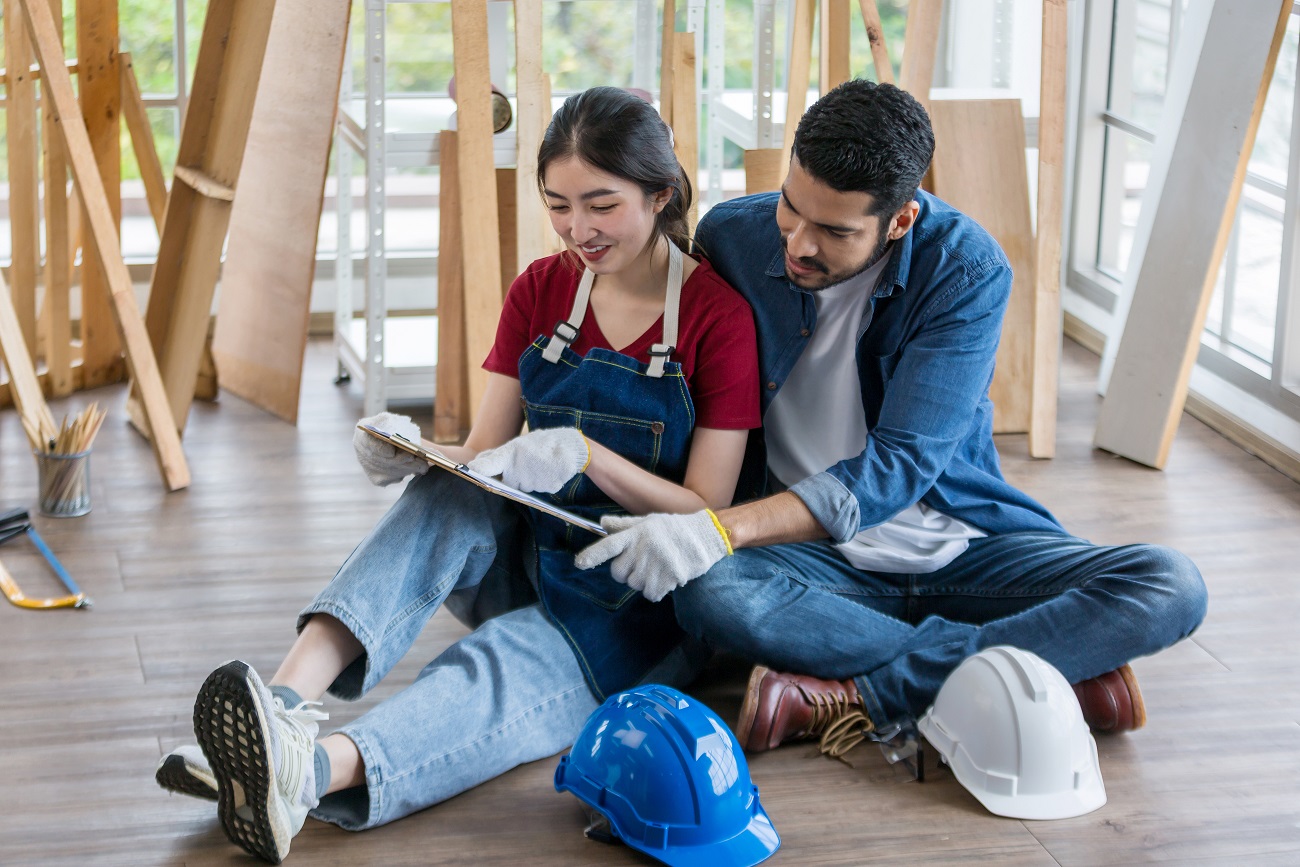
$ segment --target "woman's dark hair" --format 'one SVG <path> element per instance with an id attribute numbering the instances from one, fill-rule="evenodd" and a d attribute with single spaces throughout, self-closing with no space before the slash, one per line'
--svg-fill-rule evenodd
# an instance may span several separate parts
<path id="1" fill-rule="evenodd" d="M 566 99 L 551 121 L 538 152 L 537 176 L 539 191 L 545 196 L 544 176 L 551 162 L 574 157 L 603 172 L 636 184 L 647 197 L 668 188 L 673 190 L 669 202 L 656 216 L 655 229 L 686 252 L 690 243 L 687 215 L 692 199 L 692 186 L 674 153 L 672 134 L 652 105 L 636 95 L 619 88 L 604 86 L 589 89 Z"/>
<path id="2" fill-rule="evenodd" d="M 873 214 L 887 218 L 912 199 L 927 170 L 934 152 L 934 136 L 928 115 L 919 102 L 908 93 L 892 85 L 852 79 L 835 88 L 811 106 L 798 124 L 792 150 L 801 167 L 815 178 L 840 192 L 865 192 L 873 198 Z"/>

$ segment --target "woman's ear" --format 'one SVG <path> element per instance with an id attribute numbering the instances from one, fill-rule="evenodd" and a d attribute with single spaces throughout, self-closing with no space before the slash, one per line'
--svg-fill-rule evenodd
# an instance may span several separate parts
<path id="1" fill-rule="evenodd" d="M 667 187 L 650 196 L 653 211 L 656 215 L 663 210 L 671 200 L 675 190 L 671 187 Z"/>

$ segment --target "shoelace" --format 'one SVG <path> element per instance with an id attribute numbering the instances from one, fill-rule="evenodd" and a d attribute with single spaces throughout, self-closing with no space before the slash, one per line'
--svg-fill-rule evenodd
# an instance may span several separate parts
<path id="1" fill-rule="evenodd" d="M 822 735 L 819 747 L 822 754 L 852 766 L 843 756 L 867 738 L 874 729 L 874 723 L 860 710 L 853 710 L 831 723 Z"/>
<path id="2" fill-rule="evenodd" d="M 280 736 L 288 739 L 290 743 L 281 745 L 276 764 L 277 781 L 282 791 L 295 798 L 302 794 L 295 789 L 300 788 L 305 776 L 304 764 L 314 753 L 314 732 L 308 727 L 317 722 L 330 719 L 328 714 L 316 709 L 323 704 L 318 701 L 304 701 L 289 710 L 277 695 L 272 702 L 275 717 L 285 724 L 279 727 Z"/>

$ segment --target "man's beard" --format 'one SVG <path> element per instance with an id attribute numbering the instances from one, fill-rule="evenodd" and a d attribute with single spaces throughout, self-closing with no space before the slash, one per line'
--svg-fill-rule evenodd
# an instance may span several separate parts
<path id="1" fill-rule="evenodd" d="M 888 236 L 887 225 L 883 225 L 875 248 L 869 258 L 861 265 L 838 274 L 831 274 L 825 263 L 813 257 L 794 259 L 803 267 L 813 269 L 826 276 L 818 281 L 817 285 L 805 285 L 797 278 L 786 269 L 786 277 L 793 284 L 809 291 L 817 292 L 845 282 L 861 274 L 879 262 L 888 251 L 891 243 Z M 787 243 L 783 236 L 782 241 L 783 252 L 788 256 Z"/>

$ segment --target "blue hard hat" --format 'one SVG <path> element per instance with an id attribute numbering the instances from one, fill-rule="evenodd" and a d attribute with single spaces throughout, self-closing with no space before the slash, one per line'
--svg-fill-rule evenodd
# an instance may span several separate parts
<path id="1" fill-rule="evenodd" d="M 605 817 L 616 835 L 626 844 L 674 867 L 752 867 L 771 856 L 780 846 L 779 836 L 761 805 L 757 787 L 752 784 L 745 758 L 731 731 L 709 707 L 673 688 L 660 685 L 643 685 L 611 697 L 589 717 L 568 755 L 561 758 L 555 774 L 556 791 L 570 791 Z"/>

